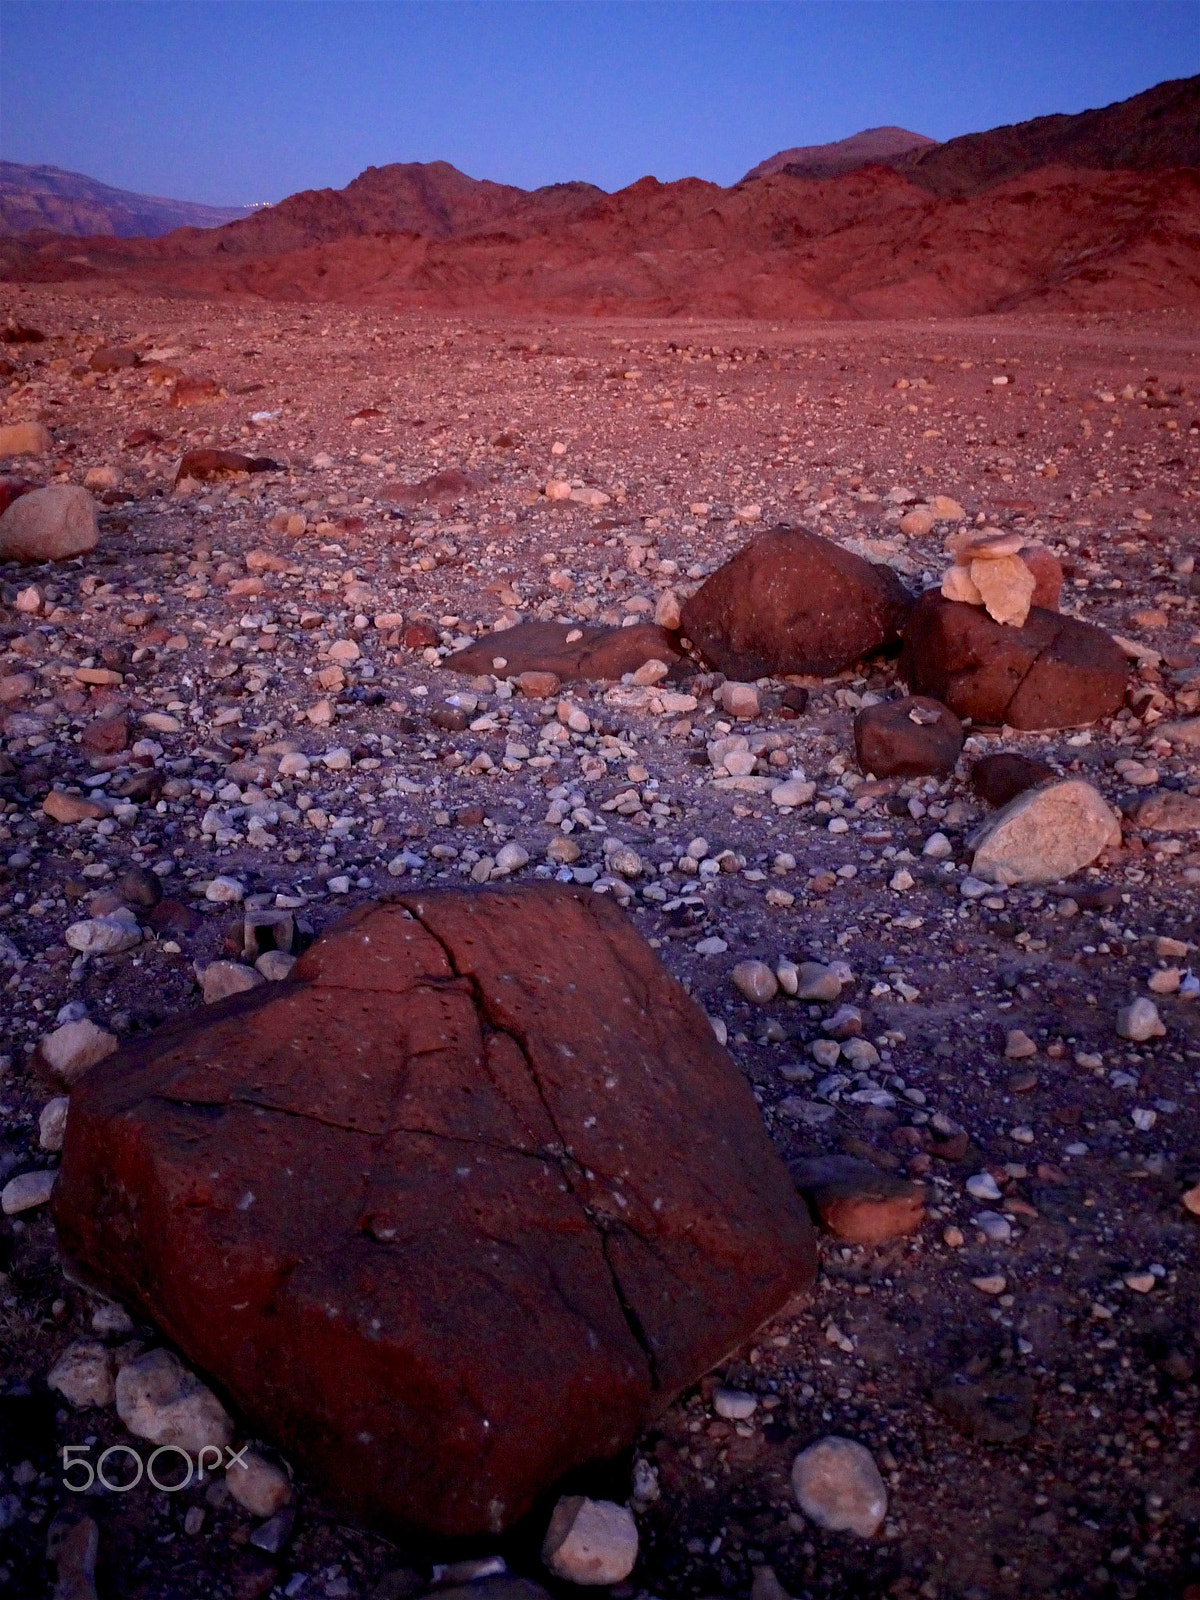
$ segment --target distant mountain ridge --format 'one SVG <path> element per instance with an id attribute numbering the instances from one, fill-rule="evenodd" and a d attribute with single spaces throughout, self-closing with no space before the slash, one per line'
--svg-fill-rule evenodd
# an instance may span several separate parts
<path id="1" fill-rule="evenodd" d="M 761 162 L 749 171 L 742 181 L 763 177 L 783 170 L 796 177 L 819 178 L 834 177 L 872 163 L 892 164 L 899 158 L 934 147 L 939 142 L 926 136 L 895 126 L 885 126 L 865 130 L 838 141 L 783 150 Z"/>
<path id="2" fill-rule="evenodd" d="M 804 162 L 843 161 L 853 140 L 727 188 L 691 177 L 665 184 L 646 177 L 611 195 L 583 182 L 530 191 L 470 177 L 444 162 L 395 164 L 366 170 L 344 188 L 307 191 L 221 228 L 185 227 L 161 238 L 63 238 L 44 233 L 0 241 L 0 280 L 123 282 L 163 292 L 464 310 L 488 307 L 562 314 L 858 318 L 977 315 L 1023 308 L 1097 311 L 1200 306 L 1200 123 L 1194 114 L 1200 78 L 1163 85 L 1116 106 L 923 147 L 821 178 L 804 171 Z M 906 130 L 868 130 L 887 139 Z"/>
<path id="3" fill-rule="evenodd" d="M 778 172 L 799 178 L 829 177 L 874 164 L 890 166 L 933 194 L 964 197 L 1047 166 L 1109 171 L 1122 170 L 1149 171 L 1177 167 L 1200 167 L 1200 77 L 1167 81 L 1124 101 L 1074 114 L 1055 114 L 960 137 L 941 143 L 896 127 L 872 129 L 831 144 L 781 151 L 749 171 L 743 182 Z"/>
<path id="4" fill-rule="evenodd" d="M 77 237 L 156 237 L 180 227 L 215 228 L 252 214 L 253 207 L 216 207 L 120 190 L 89 177 L 47 165 L 27 165 L 0 160 L 0 235 L 17 235 L 42 229 Z"/>

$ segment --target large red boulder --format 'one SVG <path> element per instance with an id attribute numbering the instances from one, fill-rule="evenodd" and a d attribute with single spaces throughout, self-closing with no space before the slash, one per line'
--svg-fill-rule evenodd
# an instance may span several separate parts
<path id="1" fill-rule="evenodd" d="M 1130 666 L 1113 639 L 1101 628 L 1049 610 L 1032 608 L 1022 628 L 995 622 L 983 608 L 946 599 L 934 589 L 921 596 L 909 618 L 897 671 L 915 693 L 934 696 L 961 717 L 980 723 L 1030 730 L 1082 726 L 1116 714 L 1123 702 Z"/>
<path id="2" fill-rule="evenodd" d="M 617 680 L 653 659 L 672 665 L 681 659 L 665 629 L 651 623 L 612 627 L 534 620 L 489 635 L 444 660 L 449 670 L 472 675 L 493 674 L 508 678 L 530 672 L 553 673 L 561 682 Z"/>
<path id="3" fill-rule="evenodd" d="M 891 569 L 870 563 L 815 533 L 779 527 L 756 538 L 716 572 L 682 606 L 682 630 L 713 668 L 742 681 L 786 673 L 830 674 L 899 640 L 912 599 Z"/>
<path id="4" fill-rule="evenodd" d="M 742 1343 L 814 1278 L 814 1238 L 806 1212 L 766 1136 L 755 1100 L 698 1007 L 665 971 L 624 914 L 604 897 L 555 886 L 415 895 L 361 910 L 311 947 L 287 981 L 242 995 L 111 1057 L 75 1087 L 53 1213 L 63 1246 L 109 1289 L 155 1322 L 303 1471 L 358 1517 L 446 1536 L 477 1536 L 505 1528 L 572 1467 L 616 1455 L 682 1390 Z"/>

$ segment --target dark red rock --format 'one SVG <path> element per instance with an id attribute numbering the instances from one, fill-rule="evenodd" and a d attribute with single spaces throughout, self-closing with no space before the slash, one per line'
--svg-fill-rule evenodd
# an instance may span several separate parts
<path id="1" fill-rule="evenodd" d="M 853 1243 L 874 1245 L 917 1231 L 925 1217 L 925 1186 L 881 1170 L 871 1163 L 845 1155 L 836 1154 L 799 1159 L 788 1164 L 797 1187 L 809 1199 L 826 1229 L 837 1237 Z"/>
<path id="2" fill-rule="evenodd" d="M 953 771 L 963 744 L 963 729 L 958 717 L 939 701 L 920 696 L 865 707 L 856 717 L 854 727 L 857 760 L 861 769 L 880 778 L 947 774 Z"/>
<path id="3" fill-rule="evenodd" d="M 977 795 L 992 806 L 1001 807 L 1021 793 L 1055 777 L 1055 772 L 1047 763 L 1012 752 L 1004 751 L 981 757 L 971 771 L 971 783 Z"/>
<path id="4" fill-rule="evenodd" d="M 829 674 L 898 641 L 913 600 L 890 568 L 874 565 L 814 533 L 780 527 L 756 538 L 709 578 L 682 606 L 682 630 L 709 664 L 730 677 L 749 682 L 763 676 L 791 673 Z"/>
<path id="5" fill-rule="evenodd" d="M 138 366 L 142 360 L 137 351 L 127 347 L 111 346 L 98 348 L 89 358 L 88 365 L 93 372 L 106 373 Z"/>
<path id="6" fill-rule="evenodd" d="M 408 650 L 419 650 L 437 646 L 440 640 L 439 632 L 431 623 L 415 622 L 405 627 L 402 636 L 403 647 Z"/>
<path id="7" fill-rule="evenodd" d="M 240 452 L 216 449 L 203 449 L 184 454 L 176 475 L 176 483 L 188 479 L 200 481 L 246 473 L 257 473 L 282 470 L 279 462 L 267 457 L 251 458 Z"/>
<path id="8" fill-rule="evenodd" d="M 129 449 L 144 448 L 144 447 L 162 442 L 163 436 L 154 429 L 146 427 L 140 427 L 133 430 L 124 440 L 124 448 Z"/>
<path id="9" fill-rule="evenodd" d="M 83 729 L 80 742 L 83 749 L 92 755 L 107 755 L 126 750 L 129 740 L 129 718 L 123 714 L 93 718 Z"/>
<path id="10" fill-rule="evenodd" d="M 1035 587 L 1031 600 L 1031 606 L 1057 612 L 1064 576 L 1062 565 L 1044 545 L 1033 543 L 1022 547 L 1018 554 L 1035 578 Z"/>
<path id="11" fill-rule="evenodd" d="M 414 895 L 358 912 L 301 956 L 291 980 L 262 987 L 133 1044 L 76 1086 L 53 1210 L 62 1246 L 115 1294 L 155 1322 L 303 1472 L 356 1515 L 389 1527 L 476 1538 L 511 1524 L 572 1468 L 618 1455 L 652 1418 L 814 1280 L 815 1252 L 810 1218 L 768 1140 L 748 1085 L 715 1041 L 706 1014 L 661 967 L 628 918 L 604 897 L 555 886 Z"/>
<path id="12" fill-rule="evenodd" d="M 923 594 L 910 615 L 897 671 L 915 693 L 930 695 L 944 702 L 962 719 L 1026 730 L 1081 726 L 1115 714 L 1123 703 L 1130 666 L 1111 637 L 1100 628 L 1054 612 L 1033 608 L 1021 629 L 995 622 L 981 607 L 952 602 L 933 589 Z"/>
<path id="13" fill-rule="evenodd" d="M 39 486 L 22 479 L 8 478 L 0 478 L 0 516 L 17 499 Z"/>
<path id="14" fill-rule="evenodd" d="M 511 678 L 532 672 L 553 674 L 561 683 L 589 680 L 617 680 L 655 658 L 671 666 L 681 659 L 667 631 L 654 624 L 637 624 L 626 628 L 552 622 L 527 622 L 488 636 L 445 660 L 444 666 L 450 670 L 475 676 L 488 673 Z"/>
<path id="15" fill-rule="evenodd" d="M 39 343 L 45 341 L 46 335 L 40 330 L 10 321 L 0 333 L 0 342 L 9 344 L 18 343 Z"/>

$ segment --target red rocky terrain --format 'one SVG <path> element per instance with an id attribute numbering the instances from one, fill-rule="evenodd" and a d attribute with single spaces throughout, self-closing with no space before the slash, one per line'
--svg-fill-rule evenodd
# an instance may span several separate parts
<path id="1" fill-rule="evenodd" d="M 820 1600 L 1195 1600 L 1200 1509 L 1198 1286 L 1200 1023 L 1200 353 L 1192 314 L 1155 310 L 807 323 L 439 312 L 155 292 L 97 281 L 4 287 L 0 562 L 0 1106 L 0 1593 L 154 1600 L 299 1595 L 351 1600 L 569 1595 L 589 1576 L 617 1599 Z M 772 178 L 730 193 L 644 187 L 603 201 L 610 231 L 722 229 L 798 181 Z M 910 268 L 978 202 L 1016 231 L 1017 187 L 959 204 L 877 172 L 801 187 L 834 212 L 863 187 L 909 216 Z M 493 1461 L 532 1509 L 495 1534 L 437 1519 L 479 1485 L 461 1441 L 500 1408 L 519 1423 Z M 224 1465 L 176 1492 L 128 1482 L 130 1455 L 168 1437 L 216 1450 Z M 1189 176 L 1111 173 L 1108 207 L 1194 190 Z M 360 239 L 327 251 L 489 252 L 500 244 Z M 354 1439 L 402 1397 L 406 1407 L 355 1486 Z M 106 1448 L 110 1488 L 64 1487 L 64 1447 L 93 1467 Z M 1126 263 L 1175 248 L 1130 226 Z M 403 1457 L 410 1498 L 397 1526 L 391 1465 Z M 1037 192 L 1080 194 L 1077 178 L 1041 173 Z M 594 1371 L 621 1403 L 587 1409 Z M 446 1340 L 428 1338 L 419 1300 L 445 1318 Z M 853 253 L 851 221 L 822 248 Z"/>

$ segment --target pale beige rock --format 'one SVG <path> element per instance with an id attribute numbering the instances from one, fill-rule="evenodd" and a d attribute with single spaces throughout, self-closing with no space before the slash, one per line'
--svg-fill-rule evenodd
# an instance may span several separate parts
<path id="1" fill-rule="evenodd" d="M 974 850 L 972 873 L 984 881 L 1005 884 L 1052 882 L 1068 878 L 1092 863 L 1105 849 L 1120 844 L 1121 822 L 1096 789 L 1081 780 L 1073 779 L 1025 792 L 988 818 L 970 842 Z"/>
<path id="2" fill-rule="evenodd" d="M 935 518 L 940 521 L 951 521 L 960 522 L 964 519 L 966 514 L 963 507 L 952 498 L 944 495 L 936 495 L 929 503 L 929 508 Z"/>
<path id="3" fill-rule="evenodd" d="M 994 528 L 986 527 L 978 530 L 964 530 L 950 535 L 946 538 L 944 547 L 959 564 L 967 564 L 976 559 L 1000 559 L 1017 554 L 1025 542 L 1025 536 L 1018 532 L 1002 532 Z"/>
<path id="4" fill-rule="evenodd" d="M 79 1339 L 69 1345 L 51 1368 L 46 1380 L 49 1388 L 61 1394 L 77 1409 L 109 1406 L 115 1399 L 114 1364 L 111 1352 L 98 1340 Z"/>
<path id="5" fill-rule="evenodd" d="M 973 605 L 983 605 L 983 597 L 973 580 L 967 567 L 956 564 L 949 567 L 944 574 L 941 585 L 941 592 L 944 598 L 953 601 Z"/>
<path id="6" fill-rule="evenodd" d="M 252 1450 L 247 1449 L 239 1453 L 238 1460 L 226 1470 L 225 1482 L 233 1499 L 253 1516 L 266 1518 L 274 1515 L 290 1502 L 292 1495 L 291 1483 L 283 1470 Z"/>
<path id="7" fill-rule="evenodd" d="M 63 1024 L 41 1040 L 37 1052 L 40 1062 L 51 1075 L 65 1086 L 70 1087 L 88 1070 L 117 1051 L 119 1042 L 114 1035 L 85 1018 Z"/>
<path id="8" fill-rule="evenodd" d="M 584 506 L 590 509 L 598 509 L 609 503 L 611 497 L 603 491 L 593 486 L 585 486 L 577 489 L 572 489 L 569 496 L 570 501 Z"/>
<path id="9" fill-rule="evenodd" d="M 638 1551 L 638 1531 L 632 1513 L 625 1507 L 609 1501 L 596 1501 L 580 1496 L 567 1496 L 559 1500 L 551 1517 L 542 1548 L 542 1560 L 555 1576 L 581 1586 L 606 1586 L 622 1582 L 635 1567 Z"/>
<path id="10" fill-rule="evenodd" d="M 901 533 L 915 537 L 923 537 L 931 532 L 937 519 L 931 508 L 917 507 L 902 516 L 898 522 Z"/>
<path id="11" fill-rule="evenodd" d="M 667 664 L 660 660 L 652 658 L 646 662 L 633 673 L 631 681 L 634 685 L 645 686 L 653 685 L 666 677 L 670 670 Z"/>
<path id="12" fill-rule="evenodd" d="M 745 998 L 756 1004 L 766 1004 L 776 997 L 779 986 L 775 973 L 763 961 L 747 960 L 736 964 L 731 975 L 733 984 Z"/>
<path id="13" fill-rule="evenodd" d="M 668 631 L 678 630 L 681 624 L 681 602 L 676 592 L 668 589 L 659 596 L 654 613 L 654 622 Z"/>
<path id="14" fill-rule="evenodd" d="M 886 1489 L 871 1452 L 856 1441 L 836 1436 L 826 1436 L 796 1456 L 791 1473 L 793 1490 L 801 1511 L 819 1526 L 829 1531 L 849 1531 L 862 1538 L 871 1538 L 884 1520 L 888 1503 Z"/>
<path id="15" fill-rule="evenodd" d="M 29 455 L 36 456 L 45 454 L 53 450 L 54 442 L 49 429 L 39 422 L 21 422 L 0 426 L 0 459 Z"/>
<path id="16" fill-rule="evenodd" d="M 203 1003 L 214 1004 L 229 997 L 259 987 L 268 979 L 253 968 L 234 961 L 218 960 L 209 963 L 205 969 L 202 980 Z"/>
<path id="17" fill-rule="evenodd" d="M 544 493 L 547 500 L 558 502 L 564 502 L 571 499 L 571 488 L 568 481 L 561 479 L 552 479 L 547 481 L 544 487 Z"/>
<path id="18" fill-rule="evenodd" d="M 215 1395 L 171 1353 L 161 1348 L 150 1351 L 123 1366 L 116 1379 L 115 1396 L 118 1415 L 130 1433 L 159 1445 L 174 1444 L 193 1454 L 208 1446 L 225 1447 L 233 1440 L 232 1421 Z"/>
<path id="19" fill-rule="evenodd" d="M 970 578 L 979 591 L 988 614 L 999 623 L 1019 627 L 1023 626 L 1028 616 L 1036 586 L 1034 575 L 1018 556 L 1012 555 L 994 559 L 977 557 L 970 562 Z"/>
<path id="20" fill-rule="evenodd" d="M 87 553 L 98 544 L 99 528 L 96 503 L 85 488 L 65 484 L 56 484 L 29 492 L 15 500 L 0 517 L 0 561 L 32 561 L 63 560 Z"/>

